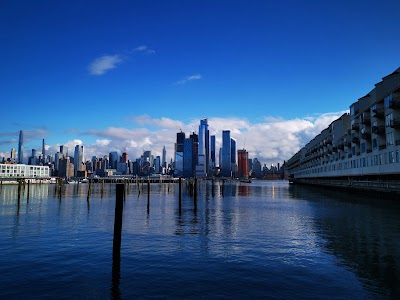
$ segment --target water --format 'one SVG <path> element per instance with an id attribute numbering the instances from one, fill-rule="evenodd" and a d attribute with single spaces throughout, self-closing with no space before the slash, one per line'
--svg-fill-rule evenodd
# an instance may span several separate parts
<path id="1" fill-rule="evenodd" d="M 128 186 L 124 209 L 121 252 L 120 261 L 112 253 L 115 200 L 115 185 L 107 183 L 102 194 L 100 184 L 94 184 L 89 202 L 87 198 L 88 185 L 64 185 L 61 199 L 55 194 L 55 185 L 31 185 L 29 200 L 26 189 L 18 202 L 17 186 L 2 186 L 0 192 L 0 298 L 52 299 L 56 298 L 101 299 L 119 298 L 126 299 L 212 298 L 329 299 L 387 299 L 400 297 L 400 202 L 291 185 L 284 181 L 255 181 L 251 184 L 239 183 L 226 183 L 224 189 L 217 182 L 212 192 L 211 184 L 200 183 L 197 203 L 192 200 L 187 189 L 183 187 L 182 208 L 179 213 L 178 186 L 173 184 L 151 184 L 150 204 L 147 200 L 147 186 L 139 193 L 136 185 Z"/>

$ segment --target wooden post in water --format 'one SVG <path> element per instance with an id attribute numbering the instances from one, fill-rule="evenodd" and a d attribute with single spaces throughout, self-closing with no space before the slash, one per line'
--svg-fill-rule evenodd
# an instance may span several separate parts
<path id="1" fill-rule="evenodd" d="M 112 275 L 112 295 L 115 299 L 119 299 L 119 292 L 120 270 L 120 260 L 121 242 L 122 222 L 123 210 L 124 188 L 125 190 L 124 184 L 119 184 L 119 182 L 116 186 L 116 195 L 115 214 L 114 227 L 113 248 L 113 252 Z"/>
<path id="2" fill-rule="evenodd" d="M 179 177 L 179 213 L 181 213 L 182 199 L 182 179 L 183 178 Z"/>
<path id="3" fill-rule="evenodd" d="M 193 186 L 194 192 L 194 207 L 196 210 L 197 206 L 197 178 L 194 178 L 194 188 Z"/>
<path id="4" fill-rule="evenodd" d="M 102 179 L 101 182 L 102 186 L 101 187 L 101 198 L 103 198 L 104 188 L 104 179 Z"/>
<path id="5" fill-rule="evenodd" d="M 28 180 L 28 184 L 27 195 L 27 200 L 29 203 L 30 191 L 30 180 Z"/>
<path id="6" fill-rule="evenodd" d="M 19 179 L 18 184 L 18 204 L 20 201 L 21 193 L 22 185 L 22 181 L 23 180 Z"/>

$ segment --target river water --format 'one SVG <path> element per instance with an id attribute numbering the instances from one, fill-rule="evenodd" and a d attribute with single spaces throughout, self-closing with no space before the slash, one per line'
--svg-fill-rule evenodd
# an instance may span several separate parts
<path id="1" fill-rule="evenodd" d="M 182 192 L 182 205 L 179 211 L 178 184 L 151 184 L 150 201 L 147 194 L 147 186 L 127 185 L 124 206 L 120 259 L 113 253 L 113 242 L 115 199 L 115 184 L 105 184 L 103 192 L 100 184 L 94 184 L 88 201 L 88 184 L 64 185 L 59 198 L 54 185 L 31 185 L 29 191 L 26 186 L 18 201 L 18 186 L 0 186 L 0 299 L 72 299 L 169 299 L 173 298 L 194 299 L 250 298 L 285 299 L 389 299 L 400 298 L 400 203 L 393 200 L 300 186 L 291 186 L 285 181 L 254 181 L 250 184 L 236 182 L 218 183 L 200 182 L 196 202 L 184 185 Z"/>

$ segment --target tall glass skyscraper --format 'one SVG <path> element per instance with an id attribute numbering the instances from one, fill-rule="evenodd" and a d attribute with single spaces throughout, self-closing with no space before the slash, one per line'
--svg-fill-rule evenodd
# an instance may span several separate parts
<path id="1" fill-rule="evenodd" d="M 162 159 L 161 166 L 164 168 L 166 168 L 166 149 L 164 145 L 162 152 Z"/>
<path id="2" fill-rule="evenodd" d="M 196 177 L 205 177 L 208 175 L 210 167 L 210 160 L 209 137 L 208 122 L 207 118 L 203 118 L 205 119 L 200 120 L 198 140 L 198 160 L 196 168 Z"/>
<path id="3" fill-rule="evenodd" d="M 230 177 L 231 175 L 231 143 L 230 130 L 223 130 L 222 135 L 222 143 L 221 158 L 222 162 L 220 163 L 222 176 L 226 177 Z"/>
<path id="4" fill-rule="evenodd" d="M 215 135 L 211 135 L 210 140 L 211 144 L 210 145 L 210 152 L 211 168 L 215 168 L 216 166 L 216 139 Z"/>
<path id="5" fill-rule="evenodd" d="M 24 141 L 23 136 L 23 132 L 21 129 L 19 135 L 18 153 L 18 158 L 17 163 L 19 164 L 23 164 L 23 155 L 24 147 L 23 145 Z"/>
<path id="6" fill-rule="evenodd" d="M 178 133 L 177 134 L 177 140 L 175 146 L 175 157 L 174 176 L 177 177 L 182 177 L 183 175 L 183 166 L 184 160 L 183 162 L 184 148 L 185 134 L 184 132 L 180 132 Z"/>
<path id="7" fill-rule="evenodd" d="M 82 166 L 84 159 L 84 153 L 83 146 L 76 145 L 75 147 L 74 158 L 74 172 L 76 177 L 77 173 L 77 172 L 82 171 Z"/>

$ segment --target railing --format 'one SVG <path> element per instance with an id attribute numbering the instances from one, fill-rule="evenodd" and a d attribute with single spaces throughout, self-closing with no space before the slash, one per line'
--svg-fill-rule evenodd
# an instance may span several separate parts
<path id="1" fill-rule="evenodd" d="M 384 116 L 384 111 L 379 109 L 374 109 L 373 112 L 374 113 L 373 117 L 378 118 L 383 118 Z"/>

